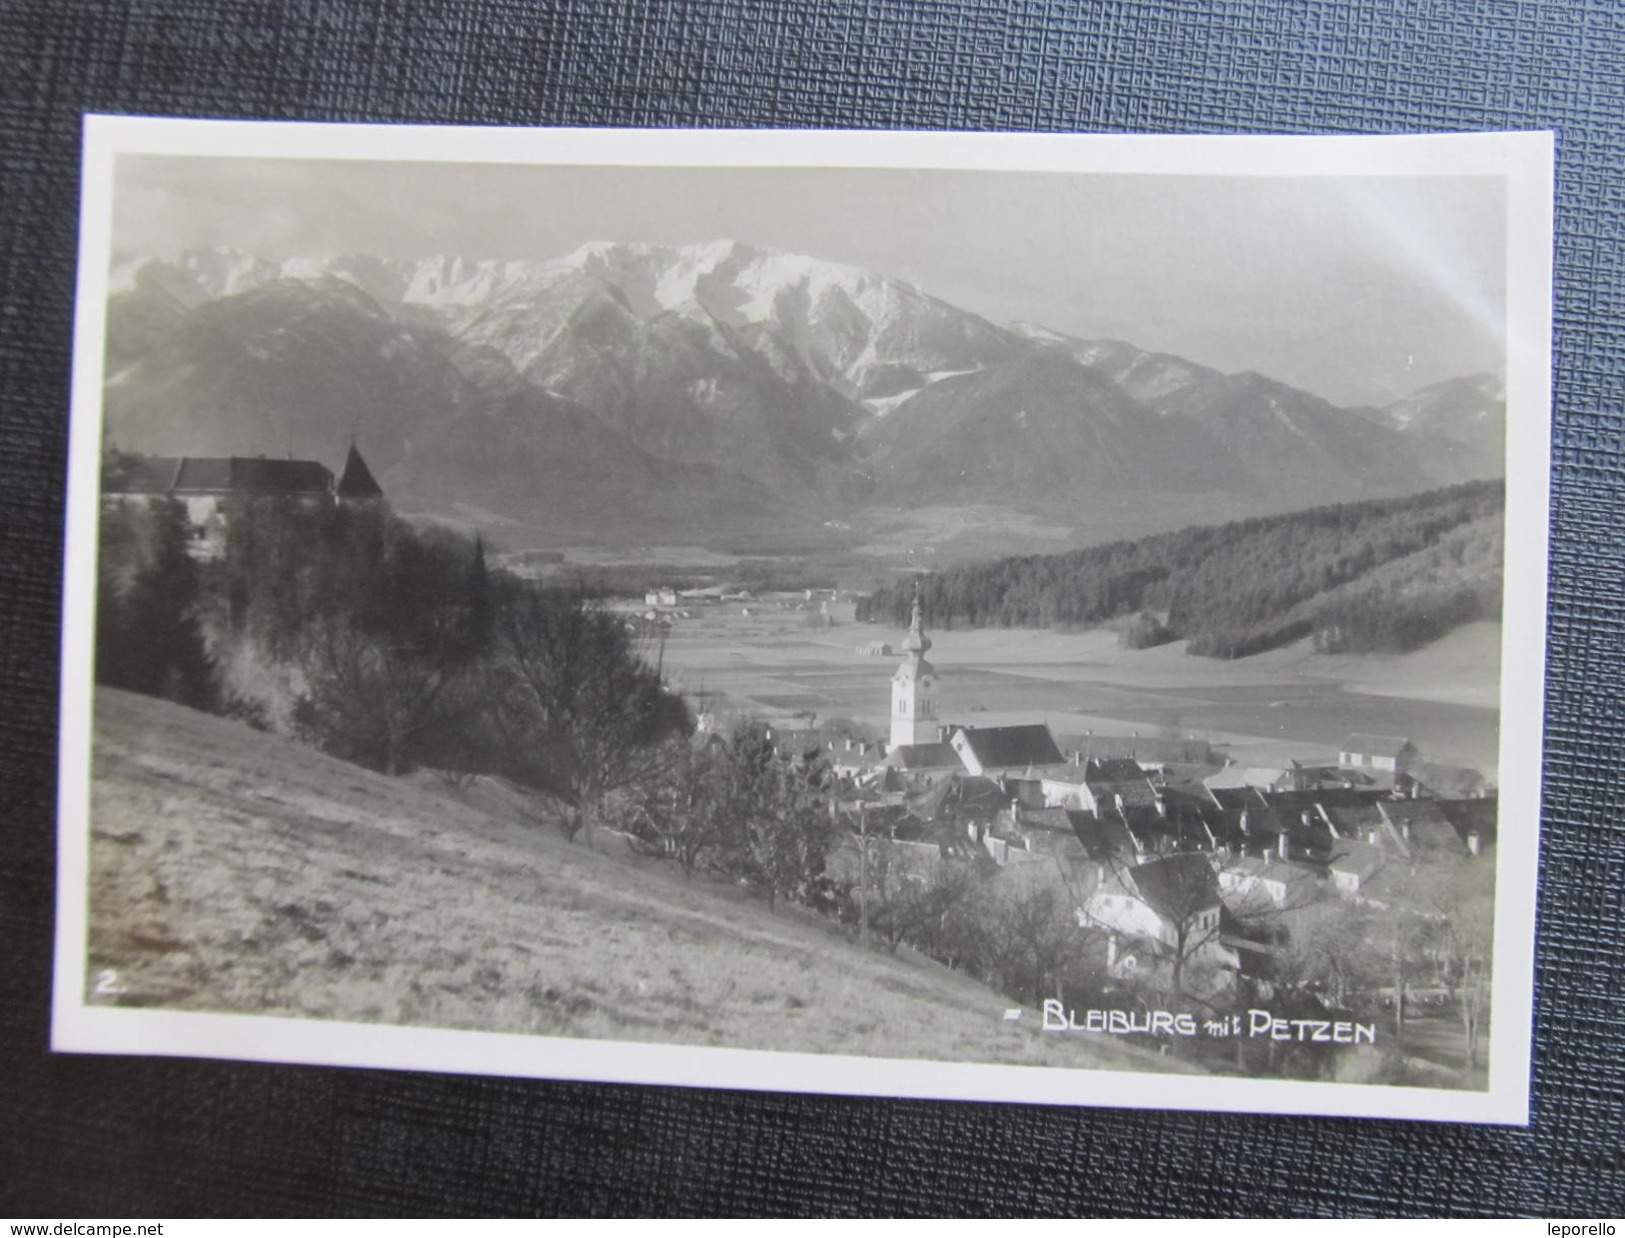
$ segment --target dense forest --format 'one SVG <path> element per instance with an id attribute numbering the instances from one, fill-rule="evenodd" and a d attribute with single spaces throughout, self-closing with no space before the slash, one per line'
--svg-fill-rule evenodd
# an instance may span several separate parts
<path id="1" fill-rule="evenodd" d="M 1328 652 L 1400 652 L 1417 648 L 1465 622 L 1500 615 L 1503 542 L 1504 483 L 1486 480 L 1398 499 L 1329 506 L 1284 515 L 1185 530 L 1054 555 L 1012 557 L 923 576 L 918 582 L 928 622 L 940 627 L 1089 627 L 1117 623 L 1127 644 L 1137 647 L 1184 639 L 1191 654 L 1239 658 L 1309 637 Z M 885 586 L 860 603 L 859 619 L 906 625 L 915 585 L 910 582 Z"/>

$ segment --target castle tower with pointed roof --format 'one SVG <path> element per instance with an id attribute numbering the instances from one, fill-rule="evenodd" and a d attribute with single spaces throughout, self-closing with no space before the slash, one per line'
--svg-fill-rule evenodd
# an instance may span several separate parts
<path id="1" fill-rule="evenodd" d="M 334 488 L 334 493 L 339 501 L 380 500 L 384 497 L 383 492 L 361 455 L 353 438 L 343 468 Z"/>
<path id="2" fill-rule="evenodd" d="M 917 587 L 909 632 L 904 644 L 906 658 L 892 677 L 892 702 L 890 744 L 893 749 L 903 745 L 938 743 L 942 737 L 936 717 L 935 696 L 936 670 L 924 656 L 933 644 L 923 630 L 922 607 Z"/>

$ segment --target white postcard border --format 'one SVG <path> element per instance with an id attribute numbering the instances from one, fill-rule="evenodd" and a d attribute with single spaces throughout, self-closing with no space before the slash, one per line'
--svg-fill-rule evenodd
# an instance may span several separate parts
<path id="1" fill-rule="evenodd" d="M 506 129 L 85 117 L 68 480 L 60 715 L 57 918 L 51 1044 L 56 1051 L 136 1054 L 812 1093 L 1528 1124 L 1549 508 L 1553 141 L 1550 133 L 1341 137 L 1048 135 L 899 132 Z M 255 1016 L 112 1008 L 87 1004 L 89 835 L 95 597 L 105 314 L 111 256 L 114 160 L 120 153 L 463 162 L 537 162 L 594 165 L 920 168 L 1243 176 L 1485 175 L 1505 177 L 1508 191 L 1507 341 L 1508 458 L 1501 703 L 1500 816 L 1488 1091 L 1484 1092 L 857 1057 L 589 1040 Z"/>

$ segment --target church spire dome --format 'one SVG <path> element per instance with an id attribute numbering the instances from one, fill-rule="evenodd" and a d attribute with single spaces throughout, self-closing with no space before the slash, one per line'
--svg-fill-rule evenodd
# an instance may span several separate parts
<path id="1" fill-rule="evenodd" d="M 922 655 L 932 647 L 932 642 L 923 629 L 923 609 L 918 585 L 916 582 L 909 633 L 905 641 L 905 648 L 913 655 Z"/>

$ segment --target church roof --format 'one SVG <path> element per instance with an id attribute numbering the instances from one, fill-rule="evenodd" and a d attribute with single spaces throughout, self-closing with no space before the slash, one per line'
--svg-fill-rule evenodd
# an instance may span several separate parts
<path id="1" fill-rule="evenodd" d="M 1048 726 L 1044 724 L 978 728 L 965 728 L 959 732 L 968 748 L 982 768 L 1021 768 L 1065 764 L 1065 758 L 1060 751 Z"/>

